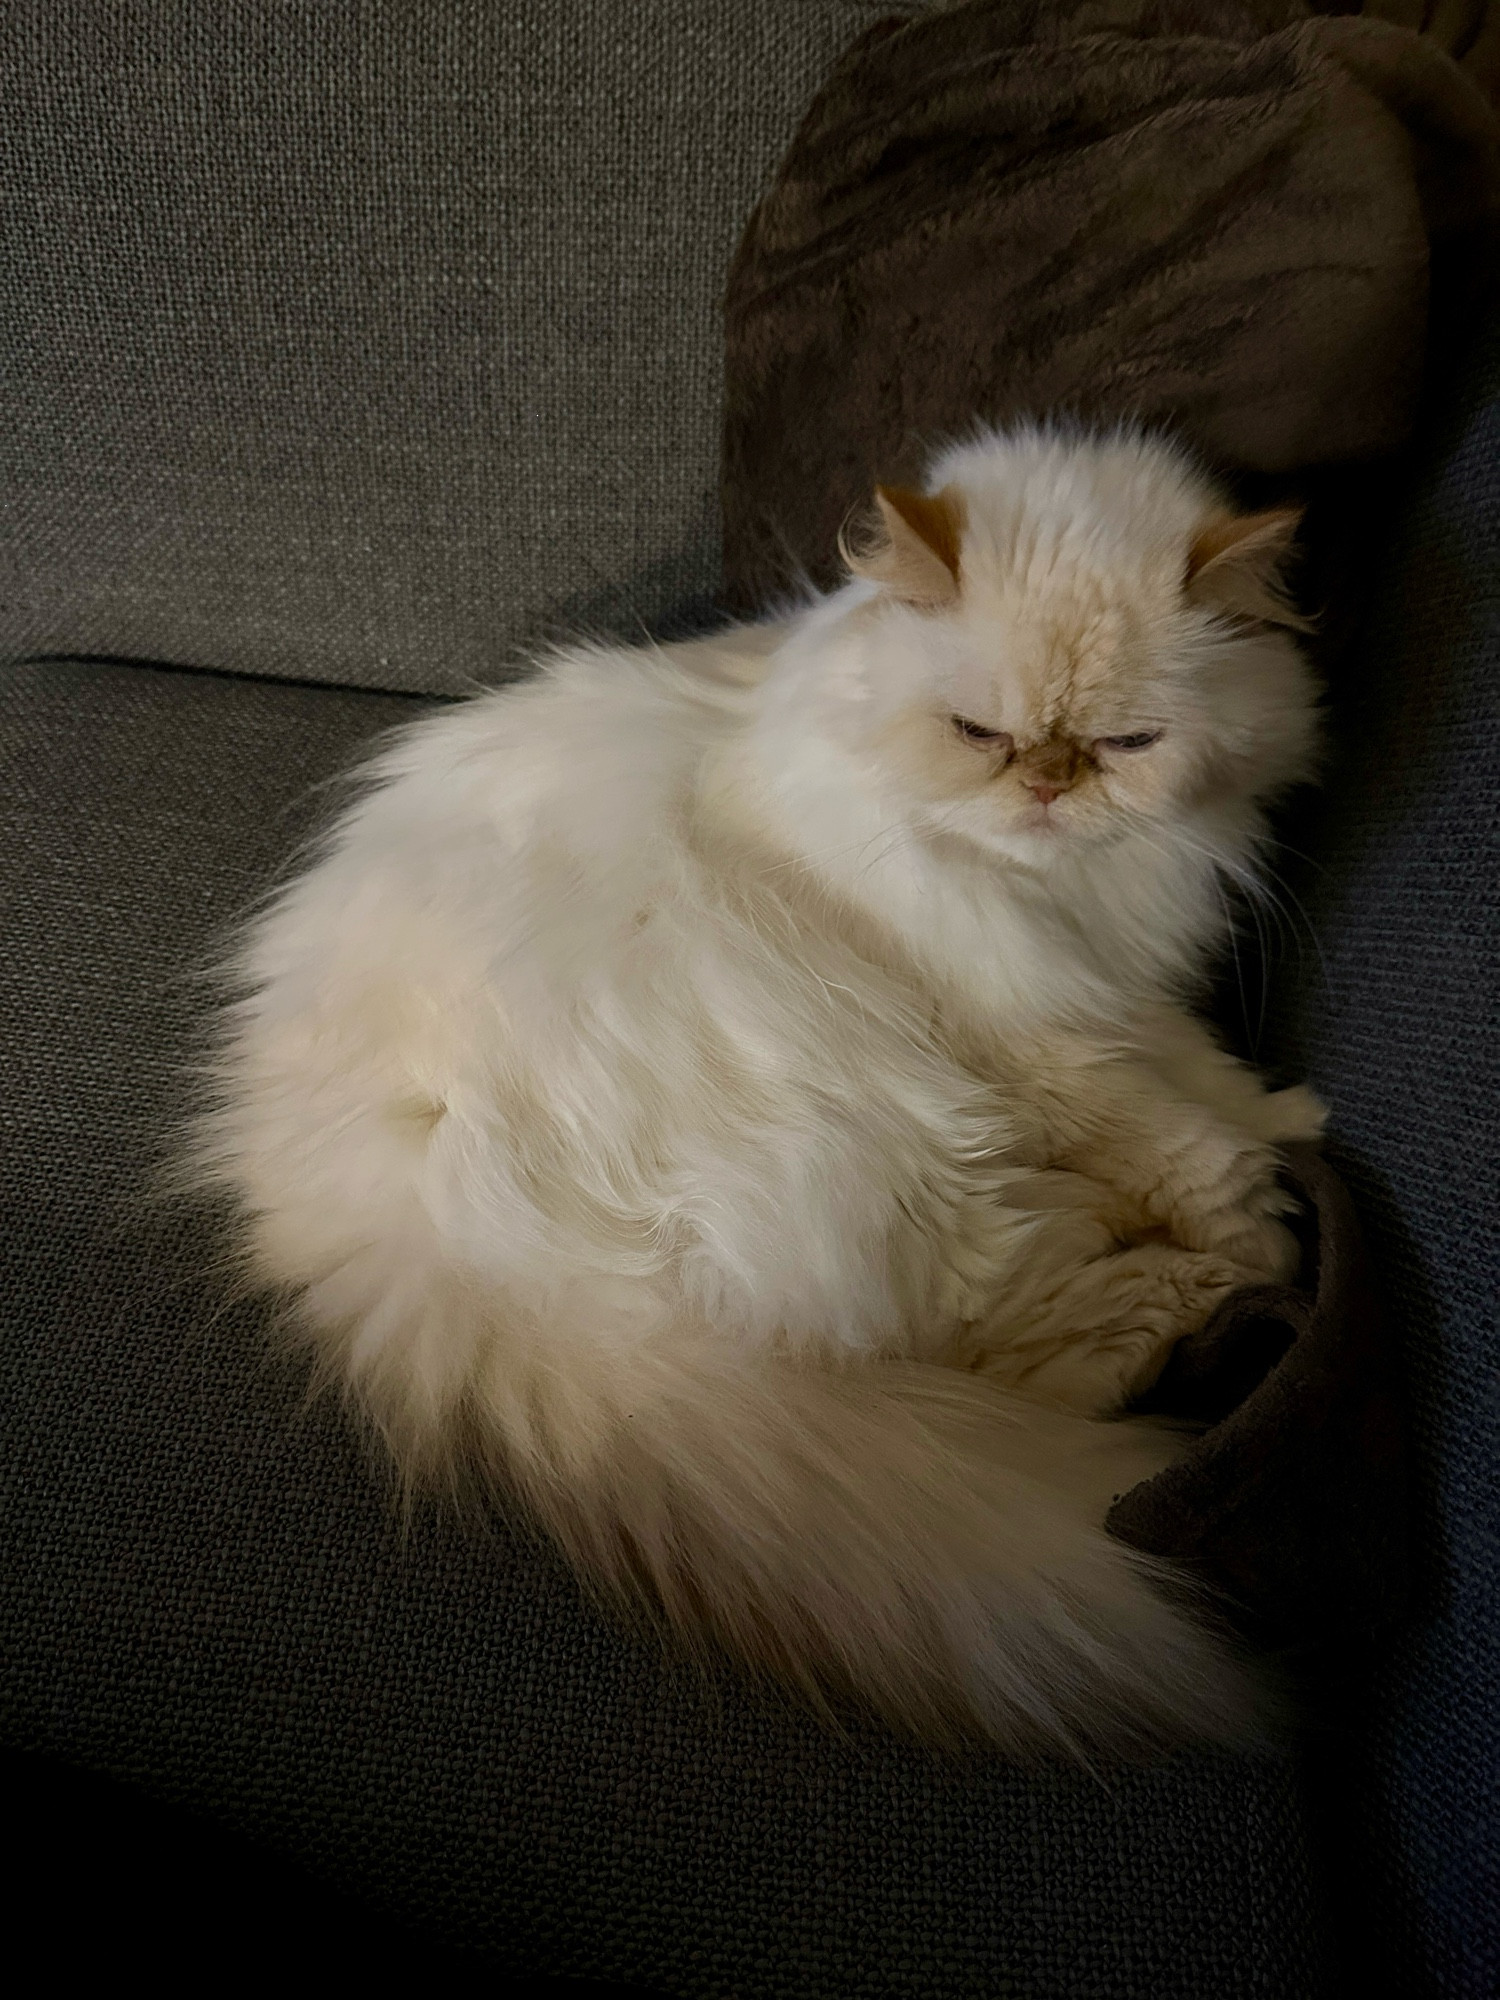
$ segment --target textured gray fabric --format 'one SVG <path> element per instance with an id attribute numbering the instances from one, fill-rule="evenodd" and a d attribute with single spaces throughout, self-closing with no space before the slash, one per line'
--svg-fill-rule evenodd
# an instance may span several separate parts
<path id="1" fill-rule="evenodd" d="M 718 583 L 719 297 L 733 241 L 825 67 L 861 28 L 905 0 L 161 0 L 129 8 L 87 0 L 9 0 L 0 18 L 0 659 L 66 653 L 147 659 L 368 686 L 452 691 L 501 671 L 519 642 L 563 626 L 621 630 L 693 616 Z"/>
<path id="2" fill-rule="evenodd" d="M 1423 1614 L 1372 1677 L 1358 1671 L 1339 1692 L 1326 1781 L 1329 1846 L 1346 1877 L 1348 1941 L 1365 1954 L 1353 1992 L 1489 1997 L 1500 1991 L 1500 1530 L 1500 1143 L 1500 340 L 1498 312 L 1436 429 L 1398 535 L 1379 556 L 1365 642 L 1350 655 L 1333 702 L 1333 763 L 1325 802 L 1290 829 L 1286 879 L 1314 925 L 1282 979 L 1274 1051 L 1290 1074 L 1310 1074 L 1335 1107 L 1333 1154 L 1365 1216 L 1403 1350 L 1417 1461 Z"/>
<path id="3" fill-rule="evenodd" d="M 1026 2000 L 1308 2000 L 1322 1990 L 1314 1895 L 1294 1770 L 1188 1756 L 1131 1774 L 1024 1773 L 982 1757 L 949 1767 L 863 1728 L 842 1742 L 727 1685 L 712 1700 L 588 1613 L 553 1557 L 499 1527 L 488 1541 L 424 1520 L 405 1544 L 359 1447 L 329 1414 L 302 1411 L 297 1378 L 267 1364 L 261 1313 L 222 1303 L 201 1229 L 141 1202 L 204 997 L 186 978 L 298 840 L 327 797 L 311 788 L 366 736 L 417 706 L 387 697 L 126 667 L 49 665 L 0 672 L 0 857 L 6 948 L 0 956 L 0 1036 L 6 1062 L 0 1178 L 0 1500 L 7 1545 L 0 1571 L 0 1730 L 7 1742 L 125 1777 L 281 1848 L 333 1881 L 505 1964 L 589 1972 L 688 1996 L 837 2000 L 1026 1996 Z"/>

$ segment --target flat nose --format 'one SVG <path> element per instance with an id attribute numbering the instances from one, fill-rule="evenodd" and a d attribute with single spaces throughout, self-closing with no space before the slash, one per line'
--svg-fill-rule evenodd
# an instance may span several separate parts
<path id="1" fill-rule="evenodd" d="M 1063 788 L 1044 781 L 1028 781 L 1028 787 L 1041 805 L 1047 806 L 1060 796 Z"/>

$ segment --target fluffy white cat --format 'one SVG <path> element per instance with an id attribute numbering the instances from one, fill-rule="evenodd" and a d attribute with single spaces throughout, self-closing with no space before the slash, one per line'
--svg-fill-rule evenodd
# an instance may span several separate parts
<path id="1" fill-rule="evenodd" d="M 1253 867 L 1267 798 L 1312 768 L 1315 696 L 1277 575 L 1296 517 L 1238 515 L 1180 450 L 1147 436 L 1027 429 L 968 441 L 937 458 L 925 495 L 883 489 L 845 587 L 782 618 L 669 648 L 575 647 L 530 679 L 424 719 L 377 761 L 368 788 L 252 934 L 199 1170 L 238 1197 L 258 1275 L 295 1292 L 298 1336 L 377 1425 L 408 1478 L 517 1493 L 596 1586 L 819 1696 L 851 1692 L 922 1735 L 980 1734 L 1008 1748 L 1130 1748 L 1184 1734 L 1242 1741 L 1256 1732 L 1256 1682 L 1155 1566 L 1101 1532 L 1110 1498 L 1168 1462 L 1172 1435 L 1119 1413 L 1232 1287 L 1291 1269 L 1275 1143 L 1316 1133 L 1322 1112 L 1304 1090 L 1269 1093 L 1188 1011 L 1226 922 L 1220 880 Z"/>

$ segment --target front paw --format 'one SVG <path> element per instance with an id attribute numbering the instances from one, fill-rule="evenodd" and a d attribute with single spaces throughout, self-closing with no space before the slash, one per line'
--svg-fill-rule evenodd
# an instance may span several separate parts
<path id="1" fill-rule="evenodd" d="M 1309 1087 L 1298 1085 L 1269 1094 L 1259 1100 L 1255 1125 L 1256 1135 L 1271 1144 L 1314 1143 L 1321 1139 L 1330 1111 Z"/>
<path id="2" fill-rule="evenodd" d="M 1221 1229 L 1213 1230 L 1215 1251 L 1241 1269 L 1249 1281 L 1273 1284 L 1291 1284 L 1299 1274 L 1302 1258 L 1301 1247 L 1293 1231 L 1277 1217 L 1245 1214 L 1237 1217 L 1224 1217 Z"/>
<path id="3" fill-rule="evenodd" d="M 1196 1184 L 1178 1190 L 1169 1225 L 1171 1238 L 1188 1249 L 1225 1259 L 1239 1268 L 1247 1282 L 1287 1284 L 1295 1278 L 1301 1263 L 1301 1246 L 1284 1219 L 1297 1208 L 1296 1200 L 1280 1181 L 1276 1156 L 1269 1146 L 1236 1146 L 1228 1158 L 1201 1157 L 1202 1175 Z"/>
<path id="4" fill-rule="evenodd" d="M 1036 1400 L 1093 1416 L 1118 1412 L 1153 1385 L 1177 1341 L 1202 1329 L 1225 1298 L 1246 1282 L 1246 1274 L 1224 1258 L 1191 1253 L 1168 1243 L 1135 1245 L 1083 1264 L 1038 1313 L 1018 1318 L 1013 1307 L 987 1330 L 978 1358 L 970 1362 Z"/>

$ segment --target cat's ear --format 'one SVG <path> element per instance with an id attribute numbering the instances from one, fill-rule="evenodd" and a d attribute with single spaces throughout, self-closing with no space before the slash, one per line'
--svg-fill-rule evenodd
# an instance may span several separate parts
<path id="1" fill-rule="evenodd" d="M 840 551 L 852 575 L 879 583 L 892 595 L 919 608 L 936 608 L 956 600 L 960 587 L 960 548 L 964 519 L 962 496 L 951 487 L 931 497 L 905 488 L 878 486 L 875 492 L 875 515 L 861 535 L 840 537 Z"/>
<path id="2" fill-rule="evenodd" d="M 1301 508 L 1281 507 L 1250 514 L 1217 513 L 1201 526 L 1189 550 L 1184 581 L 1186 592 L 1195 601 L 1217 609 L 1297 629 L 1310 629 L 1310 621 L 1297 611 L 1288 594 L 1283 575 L 1302 516 Z"/>

